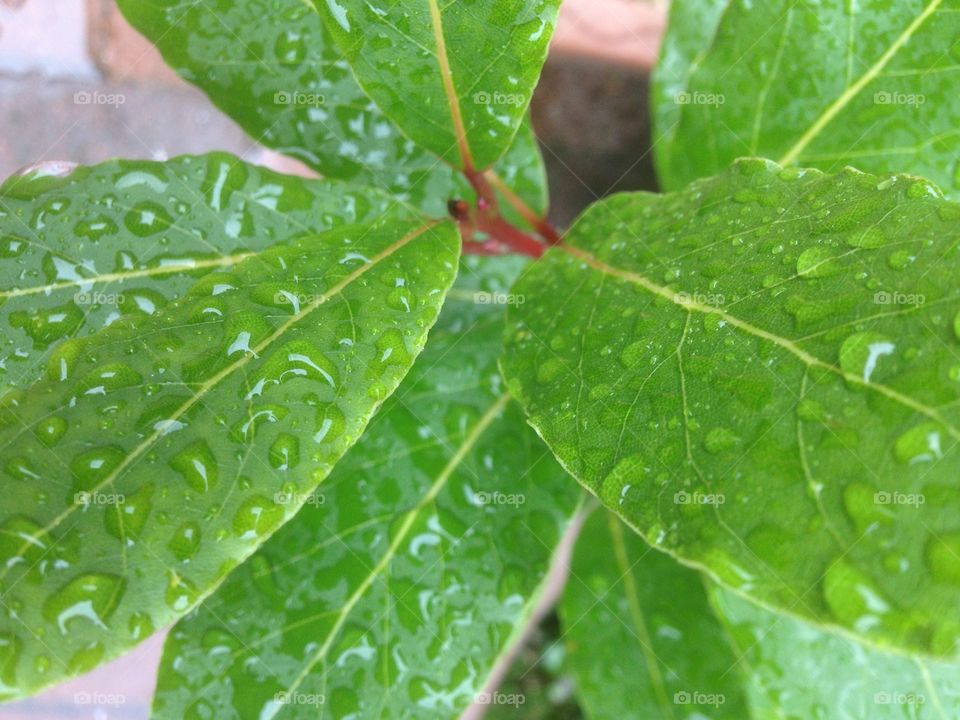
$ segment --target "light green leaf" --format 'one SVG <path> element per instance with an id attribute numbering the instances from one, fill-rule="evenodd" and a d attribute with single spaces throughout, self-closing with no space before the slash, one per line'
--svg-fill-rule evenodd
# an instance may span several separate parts
<path id="1" fill-rule="evenodd" d="M 376 186 L 412 203 L 431 216 L 445 216 L 449 198 L 473 198 L 473 191 L 458 172 L 406 138 L 361 90 L 315 9 L 305 0 L 207 0 L 201 3 L 160 3 L 137 0 L 119 0 L 119 5 L 129 22 L 157 46 L 167 63 L 188 81 L 200 87 L 221 110 L 238 122 L 255 140 L 278 151 L 296 157 L 325 176 Z M 546 205 L 543 165 L 534 135 L 526 122 L 496 170 L 526 203 L 542 214 Z"/>
<path id="2" fill-rule="evenodd" d="M 504 370 L 511 392 L 524 405 L 531 422 L 568 470 L 646 539 L 767 605 L 843 629 L 878 644 L 956 657 L 960 620 L 960 498 L 957 492 L 960 428 L 960 298 L 955 271 L 960 240 L 960 205 L 944 201 L 929 182 L 905 176 L 877 177 L 850 170 L 834 177 L 746 159 L 727 172 L 670 195 L 626 194 L 596 204 L 578 221 L 561 249 L 553 250 L 523 276 L 513 291 L 526 297 L 525 305 L 511 310 Z"/>
<path id="3" fill-rule="evenodd" d="M 676 0 L 670 4 L 667 31 L 663 38 L 657 64 L 653 71 L 650 90 L 655 135 L 658 140 L 652 147 L 658 172 L 662 179 L 668 180 L 671 175 L 668 165 L 672 157 L 668 151 L 673 141 L 685 102 L 691 76 L 703 60 L 710 48 L 721 16 L 732 0 Z"/>
<path id="4" fill-rule="evenodd" d="M 476 303 L 475 292 L 505 292 L 518 266 L 515 259 L 478 261 L 471 257 L 423 356 L 356 445 L 297 517 L 268 542 L 194 614 L 177 624 L 166 644 L 154 717 L 281 718 L 456 718 L 483 688 L 491 669 L 526 624 L 554 549 L 576 509 L 580 492 L 524 423 L 522 413 L 504 394 L 496 364 L 503 321 L 503 309 Z"/>
<path id="5" fill-rule="evenodd" d="M 759 155 L 774 158 L 782 165 L 796 164 L 834 172 L 849 164 L 873 173 L 908 172 L 932 179 L 954 195 L 960 194 L 960 129 L 960 97 L 955 91 L 960 63 L 960 14 L 953 0 L 862 0 L 824 5 L 776 0 L 769 2 L 708 2 L 680 0 L 673 5 L 663 59 L 662 91 L 655 94 L 658 140 L 655 144 L 659 174 L 665 189 L 677 189 L 694 179 L 719 172 L 737 157 Z M 711 38 L 711 42 L 696 49 L 688 40 Z"/>
<path id="6" fill-rule="evenodd" d="M 0 470 L 5 477 L 0 533 L 0 589 L 7 611 L 0 623 L 4 644 L 3 695 L 15 696 L 84 671 L 116 655 L 190 610 L 301 506 L 303 498 L 321 482 L 414 363 L 455 274 L 459 241 L 453 222 L 433 223 L 395 208 L 369 224 L 347 226 L 271 248 L 203 277 L 181 298 L 149 317 L 127 316 L 91 337 L 63 341 L 50 356 L 44 380 L 0 398 Z M 280 504 L 276 492 L 290 492 L 299 500 Z"/>
<path id="7" fill-rule="evenodd" d="M 600 509 L 590 516 L 577 541 L 570 577 L 559 611 L 578 696 L 588 718 L 632 720 L 679 720 L 683 718 L 728 718 L 742 720 L 747 713 L 736 660 L 711 609 L 699 574 L 654 550 L 609 512 Z"/>
<path id="8" fill-rule="evenodd" d="M 360 0 L 313 0 L 327 27 L 350 64 L 361 86 L 410 139 L 462 170 L 484 170 L 494 165 L 508 148 L 521 123 L 540 74 L 557 17 L 559 0 L 460 0 L 446 3 L 439 0 L 382 0 L 376 4 Z"/>
<path id="9" fill-rule="evenodd" d="M 12 387 L 23 387 L 42 376 L 50 350 L 65 338 L 88 336 L 125 315 L 150 315 L 161 312 L 166 303 L 184 293 L 202 274 L 228 270 L 244 259 L 275 244 L 344 225 L 370 222 L 384 213 L 393 201 L 374 191 L 323 181 L 307 181 L 271 172 L 222 153 L 196 157 L 185 156 L 162 163 L 118 160 L 57 175 L 47 174 L 58 168 L 45 166 L 24 176 L 12 176 L 0 188 L 0 359 L 0 395 Z"/>
<path id="10" fill-rule="evenodd" d="M 711 589 L 711 600 L 737 648 L 740 667 L 749 675 L 748 690 L 752 716 L 755 720 L 828 717 L 832 720 L 901 720 L 906 718 L 941 720 L 960 716 L 960 666 L 878 651 L 791 617 L 768 612 L 727 590 L 714 585 Z"/>

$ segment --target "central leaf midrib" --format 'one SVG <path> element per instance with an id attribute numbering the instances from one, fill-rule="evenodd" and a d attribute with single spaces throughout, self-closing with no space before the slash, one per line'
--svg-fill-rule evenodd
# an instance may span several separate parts
<path id="1" fill-rule="evenodd" d="M 681 300 L 676 292 L 655 283 L 643 275 L 611 266 L 588 251 L 564 243 L 560 249 L 598 271 L 639 286 L 679 307 L 706 315 L 715 315 L 742 331 L 757 338 L 768 341 L 786 350 L 808 366 L 819 367 L 837 375 L 847 381 L 879 393 L 931 419 L 945 427 L 953 438 L 960 440 L 960 431 L 940 415 L 938 411 L 883 384 L 869 382 L 807 352 L 790 340 L 752 324 L 728 313 L 719 308 L 689 300 Z"/>
<path id="2" fill-rule="evenodd" d="M 244 366 L 253 357 L 259 356 L 273 343 L 288 332 L 290 328 L 305 318 L 385 259 L 426 232 L 446 221 L 431 221 L 408 233 L 377 254 L 367 263 L 350 273 L 300 312 L 292 316 L 259 344 L 253 350 L 200 385 L 197 392 L 175 410 L 170 419 L 175 420 L 181 417 L 236 370 Z M 163 429 L 155 431 L 135 447 L 112 472 L 88 492 L 95 493 L 110 485 L 164 434 Z M 33 540 L 52 531 L 81 506 L 72 504 L 51 520 L 48 524 L 31 535 Z M 28 539 L 17 553 L 22 555 L 30 546 Z M 7 566 L 0 573 L 0 580 L 6 577 L 11 566 Z"/>
<path id="3" fill-rule="evenodd" d="M 373 584 L 385 571 L 396 555 L 422 510 L 435 500 L 455 471 L 474 447 L 484 433 L 502 412 L 510 399 L 510 395 L 505 393 L 492 404 L 468 434 L 417 505 L 405 515 L 399 530 L 379 561 L 339 610 L 337 619 L 327 634 L 323 644 L 305 666 L 284 693 L 288 694 L 296 691 L 316 665 L 325 659 L 333 643 L 352 611 Z"/>
<path id="4" fill-rule="evenodd" d="M 463 118 L 458 95 L 449 61 L 442 21 L 442 16 L 437 0 L 427 0 L 431 16 L 431 22 L 437 49 L 437 55 L 443 88 L 450 111 L 456 142 L 461 154 L 465 170 L 474 170 L 474 163 Z"/>
<path id="5" fill-rule="evenodd" d="M 863 89 L 879 75 L 900 50 L 929 18 L 937 11 L 943 0 L 931 0 L 930 4 L 914 19 L 876 62 L 854 84 L 849 86 L 834 102 L 830 104 L 788 151 L 777 162 L 781 165 L 786 165 L 797 161 L 800 155 L 837 115 L 858 96 Z"/>
<path id="6" fill-rule="evenodd" d="M 113 282 L 121 282 L 138 278 L 157 276 L 210 268 L 231 266 L 263 253 L 261 251 L 242 253 L 216 258 L 159 266 L 126 272 L 105 273 L 85 278 L 43 285 L 23 287 L 0 291 L 0 298 L 8 299 L 39 294 L 48 294 L 59 290 L 90 285 L 101 285 Z"/>

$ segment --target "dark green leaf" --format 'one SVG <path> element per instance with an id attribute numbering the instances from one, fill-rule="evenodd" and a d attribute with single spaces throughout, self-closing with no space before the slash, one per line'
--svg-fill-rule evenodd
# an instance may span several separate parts
<path id="1" fill-rule="evenodd" d="M 559 608 L 572 671 L 587 717 L 597 719 L 672 720 L 676 718 L 744 719 L 747 710 L 735 658 L 712 611 L 699 574 L 654 550 L 613 515 L 600 509 L 590 516 L 577 541 L 570 578 Z"/>
<path id="2" fill-rule="evenodd" d="M 445 216 L 447 199 L 473 196 L 469 186 L 454 169 L 403 136 L 386 116 L 364 95 L 313 6 L 303 0 L 210 0 L 200 3 L 159 3 L 140 0 L 119 0 L 120 7 L 131 24 L 156 44 L 166 60 L 180 75 L 203 90 L 219 108 L 237 121 L 256 141 L 301 160 L 325 176 L 381 187 L 434 216 Z M 527 203 L 542 213 L 546 204 L 542 161 L 532 132 L 526 123 L 496 170 Z"/>
<path id="3" fill-rule="evenodd" d="M 0 524 L 0 589 L 8 612 L 0 622 L 0 633 L 10 654 L 4 664 L 3 693 L 11 697 L 82 672 L 122 652 L 191 609 L 295 511 L 364 429 L 377 407 L 391 394 L 418 354 L 456 272 L 459 239 L 453 222 L 429 223 L 396 207 L 369 224 L 347 226 L 273 247 L 203 277 L 181 298 L 148 317 L 127 316 L 90 337 L 66 340 L 53 351 L 42 381 L 0 397 L 0 449 L 5 497 Z M 278 503 L 277 492 L 291 493 L 297 501 Z"/>
<path id="4" fill-rule="evenodd" d="M 655 145 L 660 176 L 666 189 L 676 189 L 697 178 L 718 173 L 737 157 L 758 155 L 776 158 L 780 164 L 797 164 L 833 172 L 849 164 L 870 172 L 908 172 L 932 179 L 953 194 L 960 192 L 960 131 L 960 95 L 955 91 L 960 58 L 960 14 L 953 0 L 906 0 L 894 3 L 879 0 L 822 4 L 775 0 L 764 2 L 705 0 L 679 0 L 673 5 L 656 100 L 658 141 Z"/>
<path id="5" fill-rule="evenodd" d="M 555 548 L 577 506 L 579 491 L 524 422 L 520 410 L 506 400 L 496 366 L 504 312 L 489 304 L 476 304 L 475 292 L 504 292 L 515 274 L 516 260 L 469 260 L 421 359 L 360 440 L 298 516 L 240 568 L 196 614 L 178 623 L 166 645 L 155 709 L 158 718 L 213 717 L 219 718 L 456 718 L 481 690 L 493 666 L 525 624 Z"/>
<path id="6" fill-rule="evenodd" d="M 510 145 L 522 121 L 541 71 L 556 19 L 559 0 L 523 0 L 517 1 L 461 0 L 443 3 L 439 0 L 312 0 L 365 91 L 410 139 L 458 168 L 483 170 L 494 165 Z"/>
<path id="7" fill-rule="evenodd" d="M 873 642 L 944 656 L 957 656 L 960 633 L 960 450 L 960 291 L 955 280 L 960 238 L 960 206 L 943 200 L 929 182 L 904 176 L 877 177 L 850 170 L 834 177 L 747 159 L 726 173 L 665 196 L 627 193 L 596 204 L 571 229 L 566 247 L 552 251 L 526 273 L 512 292 L 526 296 L 527 303 L 511 311 L 504 368 L 511 392 L 524 405 L 530 420 L 567 469 L 649 541 L 770 606 L 845 629 Z"/>

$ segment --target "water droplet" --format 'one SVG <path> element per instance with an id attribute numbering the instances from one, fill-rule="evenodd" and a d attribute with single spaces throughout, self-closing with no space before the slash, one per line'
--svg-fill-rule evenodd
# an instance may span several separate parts
<path id="1" fill-rule="evenodd" d="M 797 275 L 814 278 L 831 276 L 841 272 L 843 268 L 830 249 L 818 245 L 807 249 L 798 257 L 796 268 Z"/>
<path id="2" fill-rule="evenodd" d="M 960 586 L 960 537 L 960 533 L 951 533 L 930 538 L 927 544 L 925 554 L 934 581 L 947 584 Z"/>
<path id="3" fill-rule="evenodd" d="M 925 462 L 932 462 L 941 458 L 943 454 L 941 446 L 942 428 L 935 423 L 927 422 L 910 429 L 901 435 L 894 444 L 894 457 L 902 464 L 913 464 Z"/>
<path id="4" fill-rule="evenodd" d="M 173 224 L 173 220 L 165 209 L 156 203 L 145 201 L 137 204 L 130 210 L 124 218 L 124 224 L 131 233 L 141 237 L 146 237 L 169 229 Z"/>
<path id="5" fill-rule="evenodd" d="M 70 468 L 74 475 L 73 493 L 92 490 L 102 483 L 121 463 L 126 456 L 123 450 L 116 446 L 106 446 L 85 452 L 77 456 L 70 464 Z"/>
<path id="6" fill-rule="evenodd" d="M 712 454 L 718 454 L 735 447 L 739 444 L 740 438 L 728 429 L 719 427 L 711 430 L 707 433 L 704 441 L 704 445 L 707 451 Z"/>
<path id="7" fill-rule="evenodd" d="M 554 382 L 566 372 L 566 368 L 561 360 L 557 358 L 548 358 L 540 363 L 537 369 L 536 379 L 539 384 L 550 384 Z"/>
<path id="8" fill-rule="evenodd" d="M 37 436 L 44 445 L 49 448 L 54 446 L 58 443 L 65 433 L 67 429 L 67 423 L 63 418 L 56 416 L 51 416 L 38 423 L 35 431 Z"/>
<path id="9" fill-rule="evenodd" d="M 201 529 L 197 523 L 188 521 L 180 525 L 174 532 L 168 546 L 177 558 L 181 561 L 186 561 L 192 559 L 199 547 L 201 539 Z"/>
<path id="10" fill-rule="evenodd" d="M 884 337 L 876 333 L 868 332 L 861 332 L 850 336 L 844 341 L 840 351 L 840 365 L 845 374 L 860 378 L 866 383 L 870 382 L 882 358 L 893 354 L 896 346 Z"/>
<path id="11" fill-rule="evenodd" d="M 233 519 L 233 528 L 235 533 L 243 539 L 252 539 L 267 535 L 282 522 L 284 515 L 283 509 L 270 499 L 260 495 L 254 495 L 243 502 Z"/>
<path id="12" fill-rule="evenodd" d="M 134 493 L 123 496 L 122 502 L 117 503 L 116 507 L 105 513 L 104 518 L 105 529 L 113 537 L 124 540 L 129 544 L 134 543 L 140 536 L 152 509 L 152 498 L 155 487 L 153 483 L 146 483 Z"/>
<path id="13" fill-rule="evenodd" d="M 102 629 L 107 629 L 106 622 L 116 609 L 125 591 L 125 581 L 118 576 L 104 573 L 87 573 L 74 578 L 48 598 L 43 607 L 43 613 L 47 620 L 56 623 L 61 633 L 65 635 L 76 622 L 90 623 Z"/>
<path id="14" fill-rule="evenodd" d="M 299 444 L 297 437 L 287 433 L 280 433 L 270 448 L 269 457 L 270 464 L 275 468 L 279 470 L 287 470 L 295 468 L 298 465 L 300 457 Z"/>
<path id="15" fill-rule="evenodd" d="M 218 481 L 218 466 L 214 455 L 208 444 L 202 440 L 197 440 L 178 453 L 169 463 L 172 469 L 181 474 L 191 488 L 199 492 L 205 492 L 216 485 Z"/>

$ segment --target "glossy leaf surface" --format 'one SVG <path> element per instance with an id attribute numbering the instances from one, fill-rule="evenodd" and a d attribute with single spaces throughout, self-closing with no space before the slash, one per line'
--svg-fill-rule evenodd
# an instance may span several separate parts
<path id="1" fill-rule="evenodd" d="M 700 575 L 653 549 L 612 514 L 600 508 L 588 519 L 577 541 L 571 573 L 560 607 L 561 622 L 578 696 L 589 719 L 620 718 L 624 720 L 699 720 L 727 718 L 741 720 L 748 715 L 736 660 L 711 609 Z"/>
<path id="2" fill-rule="evenodd" d="M 727 590 L 714 586 L 711 596 L 715 609 L 722 619 L 738 651 L 739 667 L 750 677 L 747 686 L 753 718 L 830 718 L 834 720 L 873 720 L 940 719 L 960 716 L 960 667 L 935 661 L 882 652 L 862 645 L 842 636 L 826 632 L 803 621 L 768 612 Z"/>
<path id="3" fill-rule="evenodd" d="M 235 120 L 258 142 L 301 160 L 326 177 L 367 184 L 389 191 L 433 216 L 444 217 L 448 198 L 472 198 L 472 189 L 453 168 L 406 138 L 362 91 L 315 9 L 304 0 L 215 0 L 211 2 L 175 4 L 122 0 L 118 2 L 128 21 L 156 45 L 168 64 L 188 81 L 201 88 L 220 109 Z M 544 212 L 546 204 L 546 184 L 539 149 L 527 123 L 495 170 L 535 211 Z"/>
<path id="4" fill-rule="evenodd" d="M 494 165 L 508 148 L 521 123 L 538 80 L 556 20 L 560 0 L 522 0 L 514 2 L 415 0 L 312 0 L 365 91 L 410 139 L 457 167 L 483 170 Z"/>
<path id="5" fill-rule="evenodd" d="M 466 263 L 428 346 L 407 379 L 300 514 L 269 541 L 194 614 L 179 623 L 167 641 L 155 707 L 155 717 L 280 718 L 456 718 L 483 687 L 492 667 L 525 622 L 555 548 L 578 503 L 579 491 L 524 422 L 521 411 L 504 396 L 496 364 L 503 319 L 503 308 L 475 303 L 475 292 L 505 292 L 518 267 L 517 259 L 471 260 Z"/>
<path id="6" fill-rule="evenodd" d="M 0 391 L 33 383 L 43 374 L 51 349 L 64 339 L 89 335 L 116 321 L 122 315 L 148 316 L 161 312 L 168 302 L 182 295 L 203 274 L 229 270 L 244 259 L 275 244 L 347 224 L 368 223 L 382 214 L 392 203 L 388 196 L 331 182 L 300 180 L 250 165 L 230 155 L 217 153 L 204 156 L 176 158 L 168 162 L 112 161 L 92 167 L 79 167 L 63 176 L 50 176 L 50 165 L 28 175 L 10 177 L 0 189 Z"/>
<path id="7" fill-rule="evenodd" d="M 504 368 L 511 393 L 524 405 L 531 422 L 568 470 L 648 540 L 769 606 L 838 627 L 875 643 L 943 656 L 956 656 L 960 617 L 960 496 L 957 491 L 960 429 L 960 291 L 955 280 L 960 242 L 960 206 L 944 200 L 928 182 L 904 176 L 879 177 L 848 171 L 834 177 L 745 159 L 723 174 L 670 195 L 624 194 L 588 209 L 567 236 L 567 248 L 553 250 L 523 276 L 513 290 L 528 301 L 510 312 Z"/>
<path id="8" fill-rule="evenodd" d="M 848 164 L 872 173 L 907 172 L 930 178 L 952 195 L 960 195 L 960 134 L 956 129 L 960 114 L 960 96 L 955 92 L 960 55 L 960 7 L 955 0 L 864 0 L 823 5 L 775 0 L 770 2 L 682 0 L 672 6 L 670 29 L 664 47 L 661 91 L 655 94 L 658 142 L 654 143 L 661 182 L 666 189 L 676 189 L 695 179 L 717 173 L 738 157 L 757 155 L 773 158 L 783 165 L 794 164 L 835 172 Z M 690 38 L 710 39 L 708 44 L 687 42 Z"/>
<path id="9" fill-rule="evenodd" d="M 205 275 L 181 298 L 148 317 L 127 316 L 92 336 L 63 342 L 53 351 L 43 380 L 0 398 L 0 455 L 5 487 L 0 525 L 0 586 L 7 611 L 0 623 L 7 653 L 3 665 L 5 695 L 18 694 L 81 672 L 121 652 L 188 611 L 301 506 L 303 495 L 312 491 L 363 430 L 372 415 L 413 365 L 455 274 L 460 239 L 452 222 L 432 224 L 395 207 L 370 224 L 350 225 L 267 249 L 232 266 Z M 280 491 L 300 500 L 278 503 Z"/>

